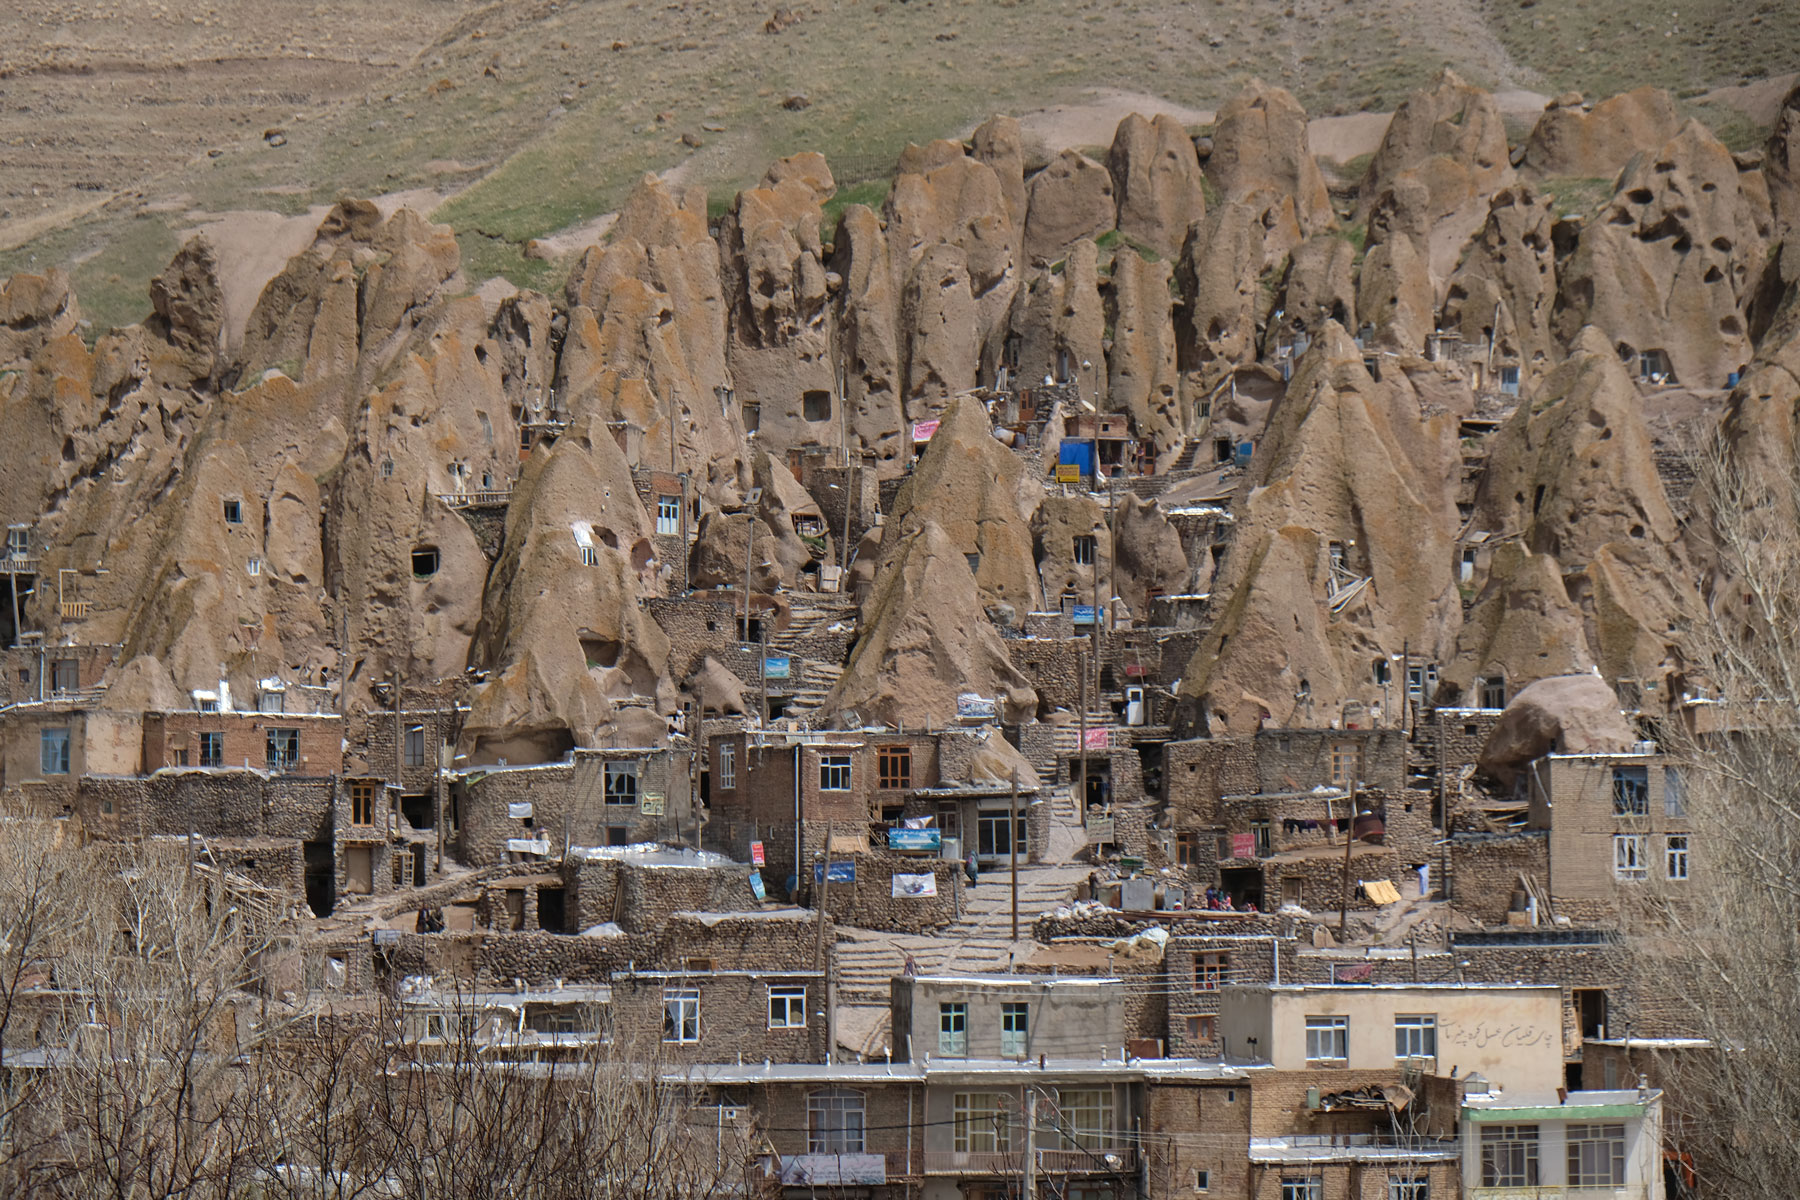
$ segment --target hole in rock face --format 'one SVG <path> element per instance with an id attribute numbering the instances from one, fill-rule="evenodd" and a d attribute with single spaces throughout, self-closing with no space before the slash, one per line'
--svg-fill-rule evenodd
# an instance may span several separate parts
<path id="1" fill-rule="evenodd" d="M 439 549 L 434 546 L 420 546 L 414 548 L 411 553 L 412 572 L 416 578 L 428 578 L 436 574 L 440 565 Z"/>

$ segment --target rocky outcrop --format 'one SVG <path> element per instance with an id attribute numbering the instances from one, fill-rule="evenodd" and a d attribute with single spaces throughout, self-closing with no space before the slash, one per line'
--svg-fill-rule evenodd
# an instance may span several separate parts
<path id="1" fill-rule="evenodd" d="M 1131 414 L 1133 432 L 1150 456 L 1166 465 L 1178 452 L 1190 430 L 1177 372 L 1170 262 L 1151 260 L 1129 249 L 1115 256 L 1109 309 L 1114 341 L 1108 359 L 1107 398 L 1112 408 Z"/>
<path id="2" fill-rule="evenodd" d="M 1536 378 L 1549 369 L 1557 352 L 1551 326 L 1556 290 L 1555 255 L 1552 235 L 1555 218 L 1552 202 L 1524 183 L 1501 190 L 1492 198 L 1485 225 L 1467 250 L 1461 267 L 1451 279 L 1439 327 L 1457 330 L 1466 345 L 1483 345 L 1492 337 L 1497 358 L 1519 362 L 1524 378 Z"/>
<path id="3" fill-rule="evenodd" d="M 1293 242 L 1335 223 L 1323 177 L 1308 148 L 1306 112 L 1288 91 L 1256 80 L 1218 112 L 1210 154 L 1203 167 L 1226 201 L 1242 203 L 1254 209 L 1266 224 L 1297 224 Z"/>
<path id="4" fill-rule="evenodd" d="M 1681 126 L 1668 92 L 1648 86 L 1606 99 L 1586 110 L 1579 93 L 1569 93 L 1553 100 L 1536 123 L 1523 148 L 1521 171 L 1539 179 L 1562 177 L 1610 178 L 1637 153 L 1661 146 L 1676 134 Z"/>
<path id="5" fill-rule="evenodd" d="M 1165 257 L 1173 257 L 1183 248 L 1189 227 L 1206 216 L 1200 168 L 1191 138 L 1173 117 L 1160 113 L 1151 121 L 1133 113 L 1120 122 L 1106 160 L 1117 204 L 1116 226 L 1121 233 L 1145 245 Z"/>
<path id="6" fill-rule="evenodd" d="M 1773 208 L 1774 226 L 1773 239 L 1790 245 L 1800 233 L 1800 82 L 1787 95 L 1777 113 L 1763 157 L 1762 172 Z"/>
<path id="7" fill-rule="evenodd" d="M 1624 354 L 1659 351 L 1681 384 L 1716 388 L 1751 358 L 1744 307 L 1758 280 L 1773 222 L 1757 193 L 1740 187 L 1739 169 L 1730 152 L 1700 124 L 1690 121 L 1675 138 L 1633 160 L 1621 175 L 1613 200 L 1582 234 L 1578 248 L 1563 271 L 1555 329 L 1565 343 L 1586 325 L 1600 328 Z"/>
<path id="8" fill-rule="evenodd" d="M 1616 696 L 1603 680 L 1591 674 L 1548 677 L 1524 689 L 1510 702 L 1481 749 L 1477 766 L 1509 787 L 1524 765 L 1548 753 L 1601 754 L 1629 751 L 1636 741 L 1620 710 Z"/>
<path id="9" fill-rule="evenodd" d="M 1382 141 L 1359 187 L 1358 208 L 1365 216 L 1380 195 L 1403 172 L 1417 172 L 1432 191 L 1435 209 L 1452 209 L 1466 196 L 1484 197 L 1510 182 L 1507 137 L 1499 110 L 1491 95 L 1468 84 L 1446 68 L 1426 87 L 1412 93 L 1393 114 Z"/>
<path id="10" fill-rule="evenodd" d="M 1103 343 L 1106 335 L 1106 317 L 1099 289 L 1098 252 L 1095 243 L 1084 238 L 1069 245 L 1062 271 L 1037 271 L 1016 295 L 1011 336 L 1016 337 L 1017 378 L 1024 386 L 1033 386 L 1043 379 L 1079 373 L 1084 386 L 1088 382 L 1083 364 L 1104 361 Z"/>
<path id="11" fill-rule="evenodd" d="M 1104 166 L 1072 150 L 1065 150 L 1029 181 L 1027 217 L 1024 236 L 1024 251 L 1027 262 L 1046 263 L 1060 258 L 1069 244 L 1083 238 L 1092 239 L 1113 228 L 1117 212 L 1114 179 Z"/>
<path id="12" fill-rule="evenodd" d="M 1182 370 L 1209 372 L 1256 358 L 1259 325 L 1265 314 L 1261 312 L 1260 269 L 1262 229 L 1254 211 L 1244 204 L 1229 203 L 1216 206 L 1193 232 L 1180 259 L 1179 284 L 1184 304 L 1177 316 L 1178 359 Z"/>
<path id="13" fill-rule="evenodd" d="M 1028 720 L 1036 711 L 1037 699 L 1028 679 L 1013 666 L 997 629 L 983 613 L 985 596 L 958 543 L 930 519 L 911 522 L 906 532 L 884 545 L 884 560 L 862 612 L 861 632 L 843 674 L 824 706 L 826 711 L 846 723 L 920 727 L 953 723 L 958 696 L 968 692 L 995 700 L 1002 721 Z"/>

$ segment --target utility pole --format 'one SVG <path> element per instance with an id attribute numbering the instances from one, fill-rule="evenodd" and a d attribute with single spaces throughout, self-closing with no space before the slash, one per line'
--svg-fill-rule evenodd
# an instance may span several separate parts
<path id="1" fill-rule="evenodd" d="M 400 672 L 397 667 L 394 673 L 394 694 L 393 715 L 395 748 L 394 746 L 395 785 L 396 789 L 404 789 L 404 736 L 402 710 L 402 685 Z M 390 838 L 394 830 L 393 812 L 398 802 L 398 790 L 394 801 L 386 805 L 387 811 L 385 826 Z"/>
<path id="2" fill-rule="evenodd" d="M 828 823 L 817 900 L 817 914 L 814 971 L 818 972 L 824 969 L 824 942 L 830 879 L 831 851 L 834 823 Z M 825 1020 L 825 1058 L 829 1064 L 832 1056 L 832 1000 L 829 979 L 822 985 Z"/>
<path id="3" fill-rule="evenodd" d="M 1036 1166 L 1035 1127 L 1037 1100 L 1035 1092 L 1029 1084 L 1026 1089 L 1022 1196 L 1022 1200 L 1036 1200 Z"/>
<path id="4" fill-rule="evenodd" d="M 840 546 L 840 571 L 838 588 L 841 595 L 846 589 L 852 510 L 854 500 L 853 482 L 857 465 L 850 463 L 846 445 L 846 460 L 844 494 L 845 508 L 844 513 L 842 542 Z"/>
<path id="5" fill-rule="evenodd" d="M 1011 882 L 1011 939 L 1016 943 L 1019 939 L 1019 927 L 1018 830 L 1018 803 L 1019 799 L 1018 772 L 1014 766 L 1011 776 L 1011 790 L 1009 835 Z"/>
<path id="6" fill-rule="evenodd" d="M 1345 854 L 1342 872 L 1341 905 L 1338 929 L 1338 938 L 1341 943 L 1345 935 L 1347 922 L 1347 912 L 1350 893 L 1350 867 L 1351 851 L 1354 841 L 1354 826 L 1357 815 L 1357 796 L 1359 781 L 1353 780 L 1351 784 L 1348 807 L 1349 813 L 1345 839 Z"/>
<path id="7" fill-rule="evenodd" d="M 1078 772 L 1075 784 L 1075 801 L 1081 825 L 1085 830 L 1087 825 L 1086 806 L 1087 746 L 1087 665 L 1085 652 L 1078 651 Z"/>

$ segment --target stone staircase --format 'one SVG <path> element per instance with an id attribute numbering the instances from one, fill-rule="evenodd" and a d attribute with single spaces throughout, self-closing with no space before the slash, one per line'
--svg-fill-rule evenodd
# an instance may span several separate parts
<path id="1" fill-rule="evenodd" d="M 805 676 L 786 708 L 784 716 L 805 722 L 817 712 L 837 683 L 843 672 L 845 666 L 808 659 L 805 664 Z"/>

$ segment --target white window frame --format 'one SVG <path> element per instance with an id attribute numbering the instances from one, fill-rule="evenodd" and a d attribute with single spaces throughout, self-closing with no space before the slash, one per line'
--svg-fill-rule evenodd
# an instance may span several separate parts
<path id="1" fill-rule="evenodd" d="M 720 745 L 718 758 L 719 764 L 719 787 L 724 790 L 736 789 L 735 745 L 727 742 Z"/>
<path id="2" fill-rule="evenodd" d="M 1626 1133 L 1623 1123 L 1568 1124 L 1565 1131 L 1568 1184 L 1570 1188 L 1609 1189 L 1623 1187 L 1625 1182 Z"/>
<path id="3" fill-rule="evenodd" d="M 1394 1020 L 1396 1045 L 1395 1058 L 1402 1061 L 1413 1058 L 1436 1058 L 1437 1040 L 1437 1018 L 1435 1014 L 1396 1014 Z"/>
<path id="4" fill-rule="evenodd" d="M 793 1029 L 806 1027 L 806 987 L 790 985 L 768 985 L 768 1029 Z"/>
<path id="5" fill-rule="evenodd" d="M 1429 1176 L 1421 1175 L 1415 1176 L 1390 1176 L 1388 1184 L 1388 1200 L 1430 1200 Z"/>
<path id="6" fill-rule="evenodd" d="M 585 566 L 594 567 L 599 566 L 599 558 L 597 548 L 591 545 L 579 545 L 580 563 Z"/>
<path id="7" fill-rule="evenodd" d="M 655 532 L 660 535 L 678 535 L 680 530 L 682 502 L 679 496 L 658 494 L 655 524 Z"/>
<path id="8" fill-rule="evenodd" d="M 1010 1121 L 1004 1098 L 1001 1094 L 989 1092 L 960 1092 L 953 1095 L 953 1148 L 955 1153 L 1009 1153 L 1012 1148 Z"/>
<path id="9" fill-rule="evenodd" d="M 820 791 L 850 791 L 852 787 L 852 757 L 847 754 L 826 754 L 819 757 L 820 786 Z"/>
<path id="10" fill-rule="evenodd" d="M 1641 882 L 1648 878 L 1647 836 L 1642 834 L 1617 834 L 1613 836 L 1614 858 L 1614 875 L 1619 882 Z"/>
<path id="11" fill-rule="evenodd" d="M 1322 1177 L 1311 1176 L 1298 1178 L 1285 1178 L 1281 1180 L 1281 1200 L 1323 1200 L 1323 1188 Z"/>
<path id="12" fill-rule="evenodd" d="M 1541 1185 L 1539 1126 L 1534 1124 L 1506 1125 L 1482 1124 L 1480 1137 L 1481 1188 L 1535 1188 Z"/>
<path id="13" fill-rule="evenodd" d="M 1097 558 L 1097 536 L 1092 534 L 1078 534 L 1073 536 L 1072 549 L 1072 562 L 1076 565 L 1094 565 Z"/>
<path id="14" fill-rule="evenodd" d="M 940 1024 L 938 1038 L 938 1054 L 948 1057 L 965 1057 L 968 1052 L 968 1004 L 960 1002 L 941 1002 L 939 1006 Z"/>
<path id="15" fill-rule="evenodd" d="M 1057 1101 L 1065 1145 L 1067 1149 L 1099 1150 L 1111 1145 L 1114 1134 L 1115 1097 L 1111 1087 L 1088 1089 L 1058 1089 Z"/>
<path id="16" fill-rule="evenodd" d="M 1305 1042 L 1305 1058 L 1308 1063 L 1345 1064 L 1348 1058 L 1348 1015 L 1308 1015 L 1304 1018 Z"/>
<path id="17" fill-rule="evenodd" d="M 1689 879 L 1689 837 L 1685 834 L 1676 834 L 1665 837 L 1665 877 L 1672 881 L 1685 881 Z"/>
<path id="18" fill-rule="evenodd" d="M 808 1093 L 807 1105 L 808 1154 L 860 1154 L 866 1151 L 866 1105 L 863 1093 L 852 1089 L 824 1088 Z"/>
<path id="19" fill-rule="evenodd" d="M 247 560 L 246 567 L 248 576 L 259 576 L 261 573 L 262 563 L 260 558 L 252 557 Z"/>
<path id="20" fill-rule="evenodd" d="M 663 992 L 664 1022 L 663 1042 L 675 1044 L 697 1044 L 700 1040 L 700 989 L 693 987 L 664 987 Z"/>

